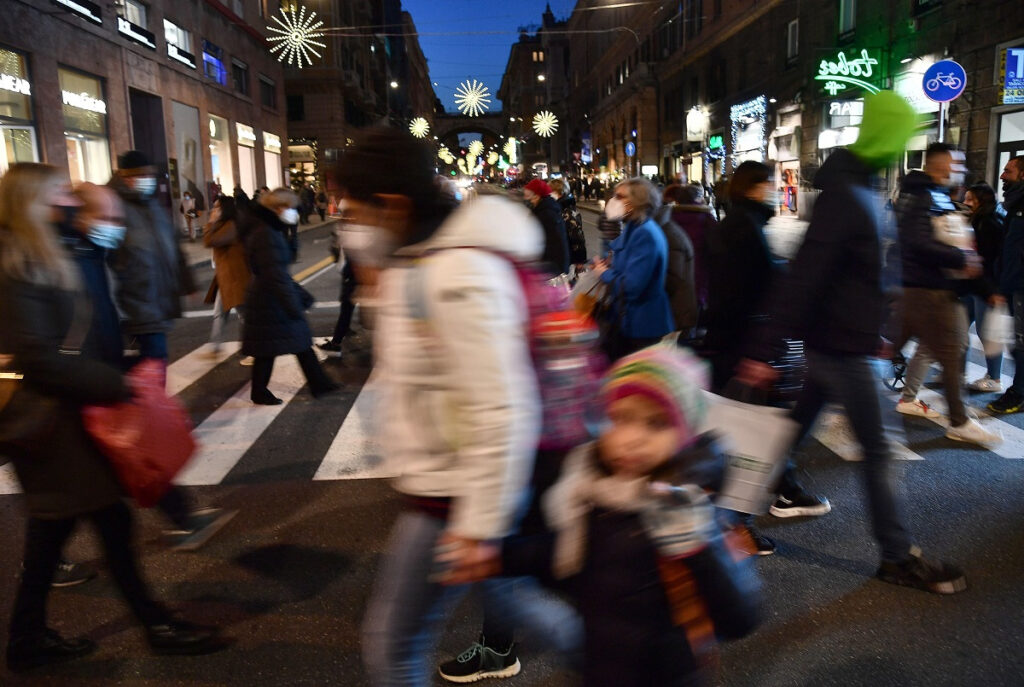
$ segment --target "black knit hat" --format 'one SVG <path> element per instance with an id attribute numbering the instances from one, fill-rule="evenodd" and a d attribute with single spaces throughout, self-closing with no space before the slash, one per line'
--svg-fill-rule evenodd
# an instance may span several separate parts
<path id="1" fill-rule="evenodd" d="M 334 179 L 347 195 L 360 200 L 368 200 L 376 194 L 396 194 L 408 197 L 412 200 L 415 214 L 422 217 L 436 205 L 439 189 L 435 179 L 434 156 L 432 147 L 402 129 L 375 127 L 364 131 L 352 146 L 346 149 L 333 171 Z"/>
<path id="2" fill-rule="evenodd" d="M 136 150 L 129 150 L 119 155 L 117 159 L 118 169 L 123 172 L 134 171 L 156 171 L 149 159 L 143 152 Z"/>

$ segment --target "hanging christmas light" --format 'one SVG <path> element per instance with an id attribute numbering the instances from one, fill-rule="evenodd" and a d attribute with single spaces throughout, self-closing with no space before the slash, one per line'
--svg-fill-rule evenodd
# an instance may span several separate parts
<path id="1" fill-rule="evenodd" d="M 480 156 L 484 150 L 484 146 L 481 140 L 474 140 L 469 144 L 468 149 L 469 154 L 472 158 L 476 158 Z"/>
<path id="2" fill-rule="evenodd" d="M 493 151 L 487 155 L 487 161 L 488 165 L 495 165 L 498 161 L 500 156 L 497 152 Z"/>
<path id="3" fill-rule="evenodd" d="M 429 132 L 429 124 L 425 118 L 421 117 L 416 117 L 411 121 L 409 129 L 413 136 L 420 138 L 424 138 Z"/>
<path id="4" fill-rule="evenodd" d="M 550 137 L 558 129 L 558 121 L 554 114 L 546 110 L 538 113 L 533 117 L 532 125 L 535 132 L 542 137 Z"/>
<path id="5" fill-rule="evenodd" d="M 297 17 L 294 6 L 289 13 L 282 7 L 280 11 L 285 20 L 283 21 L 276 16 L 270 18 L 279 26 L 267 25 L 267 30 L 279 35 L 269 36 L 266 40 L 277 43 L 269 49 L 272 54 L 276 53 L 279 61 L 284 62 L 286 57 L 289 66 L 303 67 L 303 59 L 309 66 L 313 65 L 309 52 L 319 58 L 323 56 L 314 47 L 326 48 L 325 44 L 314 39 L 322 38 L 325 34 L 318 30 L 325 24 L 322 20 L 313 24 L 317 13 L 312 10 L 307 18 L 305 6 L 301 8 Z"/>
<path id="6" fill-rule="evenodd" d="M 517 142 L 514 137 L 510 137 L 503 147 L 503 151 L 508 157 L 510 164 L 517 164 Z"/>
<path id="7" fill-rule="evenodd" d="M 473 79 L 471 83 L 467 80 L 461 83 L 455 92 L 455 101 L 458 108 L 463 114 L 471 117 L 482 115 L 490 106 L 489 90 L 483 83 Z"/>

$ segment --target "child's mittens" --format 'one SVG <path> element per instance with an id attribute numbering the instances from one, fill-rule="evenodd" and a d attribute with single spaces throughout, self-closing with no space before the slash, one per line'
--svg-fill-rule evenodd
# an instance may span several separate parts
<path id="1" fill-rule="evenodd" d="M 649 485 L 649 491 L 653 497 L 641 512 L 641 517 L 648 535 L 662 557 L 679 558 L 690 556 L 704 548 L 718 531 L 714 507 L 706 493 L 696 485 L 672 485 L 661 482 L 654 482 Z"/>

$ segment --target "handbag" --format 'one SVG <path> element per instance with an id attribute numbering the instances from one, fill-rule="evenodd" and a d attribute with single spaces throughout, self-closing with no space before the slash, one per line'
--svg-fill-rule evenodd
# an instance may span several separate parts
<path id="1" fill-rule="evenodd" d="M 0 444 L 15 445 L 32 445 L 38 438 L 47 434 L 55 419 L 60 400 L 53 396 L 40 392 L 31 383 L 25 384 L 24 374 L 14 365 L 14 356 L 10 354 L 0 354 Z M 74 301 L 72 321 L 59 350 L 60 355 L 79 355 L 91 324 L 91 305 L 87 299 L 76 295 Z"/>
<path id="2" fill-rule="evenodd" d="M 196 449 L 190 418 L 180 403 L 165 393 L 165 362 L 147 358 L 126 374 L 134 396 L 131 401 L 107 406 L 85 406 L 82 411 L 84 428 L 100 447 L 112 466 L 126 492 L 142 507 L 150 507 L 156 504 L 168 490 L 173 479 L 192 456 Z"/>

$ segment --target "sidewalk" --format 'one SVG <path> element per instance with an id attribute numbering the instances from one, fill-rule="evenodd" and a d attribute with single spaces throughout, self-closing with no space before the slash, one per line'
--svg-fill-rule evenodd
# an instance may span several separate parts
<path id="1" fill-rule="evenodd" d="M 194 242 L 188 240 L 187 237 L 182 237 L 180 241 L 181 249 L 189 266 L 194 266 L 201 265 L 210 261 L 211 257 L 212 249 L 207 248 L 203 245 L 201 237 L 197 238 Z M 299 226 L 298 230 L 300 234 L 338 221 L 338 217 L 327 216 L 325 220 L 321 222 L 318 215 L 314 213 L 310 218 L 309 224 Z"/>

